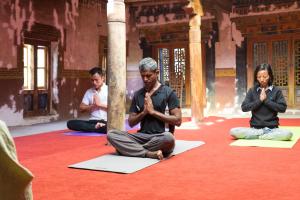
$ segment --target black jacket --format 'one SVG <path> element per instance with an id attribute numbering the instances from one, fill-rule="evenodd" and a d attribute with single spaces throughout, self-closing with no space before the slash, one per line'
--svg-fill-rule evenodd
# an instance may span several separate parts
<path id="1" fill-rule="evenodd" d="M 273 86 L 272 90 L 268 90 L 266 91 L 267 97 L 263 102 L 259 100 L 261 90 L 257 90 L 257 86 L 255 89 L 254 87 L 249 89 L 243 102 L 241 106 L 242 110 L 242 111 L 246 112 L 250 111 L 252 112 L 252 116 L 250 122 L 250 126 L 256 128 L 262 128 L 266 127 L 273 128 L 277 128 L 279 124 L 279 119 L 277 116 L 278 112 L 284 113 L 285 112 L 287 107 L 285 99 L 281 91 L 278 87 L 274 86 Z"/>

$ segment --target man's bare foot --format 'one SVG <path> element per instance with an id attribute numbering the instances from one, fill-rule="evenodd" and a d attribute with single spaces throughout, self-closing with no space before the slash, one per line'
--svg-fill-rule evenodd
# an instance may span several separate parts
<path id="1" fill-rule="evenodd" d="M 146 157 L 156 159 L 162 160 L 164 158 L 163 154 L 161 150 L 157 150 L 159 151 L 149 151 L 146 153 Z"/>

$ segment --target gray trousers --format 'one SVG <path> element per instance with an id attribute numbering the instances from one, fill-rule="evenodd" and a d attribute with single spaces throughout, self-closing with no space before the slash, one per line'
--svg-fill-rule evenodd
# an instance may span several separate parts
<path id="1" fill-rule="evenodd" d="M 291 139 L 293 134 L 292 133 L 291 131 L 284 129 L 279 128 L 275 128 L 271 129 L 266 127 L 261 129 L 250 128 L 246 127 L 235 127 L 237 128 L 233 128 L 230 130 L 230 134 L 236 139 L 258 139 L 269 140 L 286 141 Z"/>
<path id="2" fill-rule="evenodd" d="M 168 156 L 171 152 L 172 153 L 175 146 L 175 139 L 171 132 L 167 132 L 156 134 L 150 134 L 142 133 L 130 134 L 124 131 L 116 130 L 110 130 L 107 134 L 107 139 L 116 150 L 120 154 L 125 156 L 140 157 L 145 157 L 147 152 L 161 150 L 164 156 Z"/>

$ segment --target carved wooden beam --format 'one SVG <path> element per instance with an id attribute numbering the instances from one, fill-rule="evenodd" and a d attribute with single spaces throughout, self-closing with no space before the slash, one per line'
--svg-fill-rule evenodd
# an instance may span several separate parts
<path id="1" fill-rule="evenodd" d="M 298 11 L 296 12 L 289 12 L 281 13 L 266 15 L 262 15 L 258 17 L 256 16 L 252 16 L 240 17 L 232 18 L 232 20 L 236 25 L 238 30 L 239 30 L 245 35 L 252 35 L 267 34 L 294 33 L 299 33 L 300 31 L 300 23 L 294 20 L 300 18 L 300 12 Z"/>
<path id="2" fill-rule="evenodd" d="M 233 5 L 232 13 L 235 15 L 244 16 L 248 15 L 249 13 L 254 14 L 252 13 L 269 12 L 271 13 L 277 11 L 275 10 L 290 9 L 290 11 L 297 9 L 296 8 L 297 6 L 299 10 L 299 1 L 291 0 L 278 0 L 274 1 L 270 0 L 259 0 L 261 1 L 253 0 L 234 0 L 232 5 Z"/>

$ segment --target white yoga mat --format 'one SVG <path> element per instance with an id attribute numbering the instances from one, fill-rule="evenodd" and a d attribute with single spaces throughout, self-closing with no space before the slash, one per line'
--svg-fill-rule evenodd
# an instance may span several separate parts
<path id="1" fill-rule="evenodd" d="M 74 164 L 69 166 L 71 168 L 83 169 L 90 170 L 105 171 L 119 173 L 132 173 L 152 165 L 161 161 L 157 159 L 146 158 L 132 157 L 122 156 L 114 154 L 108 154 L 93 159 Z M 198 147 L 205 143 L 201 141 L 192 141 L 176 140 L 175 148 L 171 156 L 179 154 L 191 149 Z"/>

